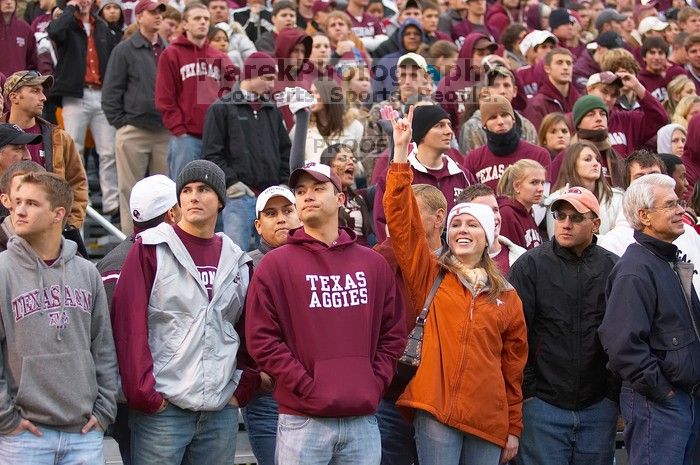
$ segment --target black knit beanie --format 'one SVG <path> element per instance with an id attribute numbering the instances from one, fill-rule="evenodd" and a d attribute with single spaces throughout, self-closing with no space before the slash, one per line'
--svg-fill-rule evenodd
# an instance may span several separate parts
<path id="1" fill-rule="evenodd" d="M 419 145 L 429 130 L 443 119 L 449 119 L 449 116 L 443 108 L 438 105 L 422 105 L 414 108 L 412 127 L 412 140 Z"/>
<path id="2" fill-rule="evenodd" d="M 180 194 L 183 188 L 188 184 L 194 182 L 200 182 L 209 185 L 216 193 L 223 206 L 226 202 L 226 192 L 225 175 L 222 169 L 214 163 L 207 160 L 194 160 L 186 165 L 177 177 L 176 184 L 178 200 L 178 205 L 180 202 Z"/>

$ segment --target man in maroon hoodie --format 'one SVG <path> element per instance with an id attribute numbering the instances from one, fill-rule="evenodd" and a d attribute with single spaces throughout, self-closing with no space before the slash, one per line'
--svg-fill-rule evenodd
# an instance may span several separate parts
<path id="1" fill-rule="evenodd" d="M 685 71 L 682 67 L 675 65 L 669 66 L 668 61 L 669 45 L 660 37 L 651 37 L 645 39 L 640 49 L 640 55 L 642 59 L 642 69 L 639 75 L 639 80 L 642 84 L 655 98 L 661 102 L 667 101 L 668 95 L 667 86 L 673 79 L 679 75 L 686 75 Z"/>
<path id="2" fill-rule="evenodd" d="M 467 109 L 468 105 L 475 105 L 477 101 L 474 86 L 480 82 L 481 76 L 482 61 L 484 57 L 495 52 L 497 48 L 497 44 L 493 42 L 485 35 L 481 33 L 471 33 L 465 39 L 464 43 L 459 51 L 456 65 L 449 74 L 442 78 L 438 85 L 435 99 L 448 114 L 453 128 L 458 128 L 460 124 L 460 115 Z"/>
<path id="3" fill-rule="evenodd" d="M 454 25 L 451 36 L 455 43 L 462 44 L 467 36 L 472 33 L 480 33 L 488 36 L 490 40 L 493 40 L 493 35 L 490 29 L 486 26 L 484 21 L 487 8 L 486 0 L 465 0 L 466 10 L 467 14 L 464 20 Z"/>
<path id="4" fill-rule="evenodd" d="M 37 70 L 38 60 L 36 42 L 30 26 L 24 21 L 20 19 L 16 16 L 16 0 L 0 0 L 0 13 L 2 16 L 0 23 L 0 50 L 3 50 L 3 57 L 0 61 L 0 72 L 8 76 L 19 70 Z"/>
<path id="5" fill-rule="evenodd" d="M 406 344 L 403 310 L 391 268 L 379 254 L 356 243 L 354 232 L 338 227 L 337 211 L 344 201 L 340 180 L 328 165 L 310 163 L 292 173 L 289 184 L 294 189 L 299 216 L 304 226 L 288 232 L 287 244 L 268 252 L 257 268 L 250 285 L 246 308 L 246 327 L 248 347 L 259 366 L 275 380 L 274 396 L 279 405 L 279 417 L 276 456 L 276 462 L 287 465 L 328 464 L 378 464 L 381 456 L 380 435 L 374 415 L 382 395 L 392 380 L 396 363 Z"/>
<path id="6" fill-rule="evenodd" d="M 506 27 L 516 22 L 523 23 L 523 9 L 519 7 L 522 3 L 518 0 L 499 0 L 490 5 L 486 15 L 486 24 L 490 31 L 493 31 L 493 36 L 496 41 L 500 40 L 500 35 Z"/>
<path id="7" fill-rule="evenodd" d="M 529 102 L 523 113 L 526 118 L 532 122 L 535 127 L 539 129 L 542 120 L 547 114 L 555 112 L 567 113 L 571 111 L 574 104 L 580 95 L 572 84 L 573 74 L 573 54 L 566 48 L 555 48 L 546 55 L 544 69 L 547 76 L 536 94 Z"/>
<path id="8" fill-rule="evenodd" d="M 175 179 L 186 164 L 200 158 L 202 149 L 202 135 L 205 116 L 209 107 L 218 97 L 224 81 L 232 81 L 239 72 L 226 55 L 210 47 L 207 38 L 210 22 L 210 14 L 206 6 L 200 3 L 192 3 L 184 9 L 182 23 L 184 32 L 162 52 L 157 67 L 155 105 L 161 113 L 164 125 L 172 134 L 168 149 L 168 161 L 170 177 Z"/>

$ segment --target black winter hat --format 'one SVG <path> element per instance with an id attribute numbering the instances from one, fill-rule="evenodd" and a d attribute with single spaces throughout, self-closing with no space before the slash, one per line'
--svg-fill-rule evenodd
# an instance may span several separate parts
<path id="1" fill-rule="evenodd" d="M 414 108 L 412 127 L 412 135 L 413 141 L 419 145 L 429 130 L 443 119 L 449 119 L 449 116 L 443 108 L 438 105 L 422 105 Z"/>
<path id="2" fill-rule="evenodd" d="M 178 202 L 180 204 L 180 194 L 183 188 L 188 184 L 194 182 L 200 182 L 209 185 L 216 193 L 222 205 L 226 204 L 226 192 L 225 175 L 222 169 L 214 163 L 207 160 L 194 160 L 186 165 L 177 177 L 176 183 Z M 223 207 L 218 210 L 220 211 L 223 209 Z"/>

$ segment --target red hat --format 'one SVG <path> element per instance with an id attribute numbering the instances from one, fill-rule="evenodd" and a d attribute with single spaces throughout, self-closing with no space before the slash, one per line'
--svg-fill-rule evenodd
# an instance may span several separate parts
<path id="1" fill-rule="evenodd" d="M 262 52 L 253 52 L 245 61 L 243 67 L 243 79 L 246 80 L 252 79 L 267 74 L 276 74 L 277 72 L 276 62 L 269 54 Z"/>
<path id="2" fill-rule="evenodd" d="M 568 202 L 574 209 L 580 213 L 586 213 L 590 211 L 594 213 L 599 217 L 600 215 L 600 208 L 598 200 L 592 192 L 585 188 L 581 187 L 572 187 L 568 189 L 552 203 L 551 208 L 552 211 L 557 210 L 557 205 L 561 202 Z"/>
<path id="3" fill-rule="evenodd" d="M 158 0 L 140 0 L 137 4 L 134 10 L 136 16 L 144 11 L 153 11 L 159 9 L 162 14 L 166 9 L 166 5 Z"/>
<path id="4" fill-rule="evenodd" d="M 299 168 L 295 169 L 290 176 L 288 184 L 290 188 L 295 189 L 300 177 L 304 174 L 307 174 L 316 180 L 322 182 L 331 182 L 336 187 L 339 192 L 343 191 L 341 182 L 338 176 L 330 166 L 320 163 L 310 162 Z"/>
<path id="5" fill-rule="evenodd" d="M 334 1 L 328 0 L 315 0 L 312 6 L 312 16 L 319 12 L 328 12 L 333 9 L 336 5 Z"/>

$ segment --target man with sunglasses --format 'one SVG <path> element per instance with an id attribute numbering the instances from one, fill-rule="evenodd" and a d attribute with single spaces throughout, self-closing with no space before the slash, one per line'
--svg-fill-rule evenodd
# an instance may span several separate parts
<path id="1" fill-rule="evenodd" d="M 692 281 L 695 266 L 685 260 L 673 242 L 684 233 L 683 217 L 685 202 L 677 197 L 673 178 L 660 174 L 648 174 L 632 182 L 623 199 L 624 213 L 633 229 L 635 242 L 628 247 L 610 276 L 606 292 L 607 304 L 605 316 L 598 332 L 609 359 L 609 367 L 622 381 L 620 404 L 625 423 L 624 437 L 630 464 L 646 463 L 658 465 L 689 465 L 693 463 L 693 454 L 700 430 L 700 303 Z"/>
<path id="2" fill-rule="evenodd" d="M 617 399 L 619 388 L 606 368 L 607 357 L 597 337 L 597 330 L 605 314 L 604 293 L 607 279 L 619 257 L 597 246 L 595 235 L 600 225 L 599 204 L 593 193 L 582 187 L 571 187 L 551 205 L 551 213 L 555 219 L 555 234 L 551 241 L 525 253 L 511 267 L 509 279 L 522 300 L 528 329 L 529 358 L 524 373 L 523 435 L 520 444 L 520 458 L 523 465 L 547 464 L 552 465 L 600 465 L 612 463 L 615 449 L 615 436 L 618 411 Z"/>
<path id="3" fill-rule="evenodd" d="M 4 96 L 11 105 L 10 111 L 7 117 L 7 122 L 16 125 L 28 133 L 40 135 L 39 143 L 27 147 L 33 161 L 44 167 L 47 171 L 59 175 L 69 183 L 73 196 L 73 202 L 64 230 L 64 237 L 77 243 L 80 255 L 87 258 L 87 252 L 79 231 L 84 223 L 88 201 L 88 184 L 86 174 L 74 140 L 66 131 L 41 118 L 46 100 L 46 92 L 52 87 L 54 80 L 52 76 L 43 76 L 35 71 L 20 71 L 9 76 L 4 86 Z"/>

